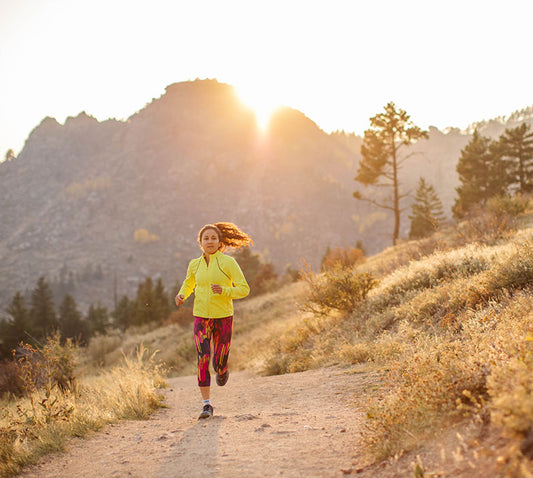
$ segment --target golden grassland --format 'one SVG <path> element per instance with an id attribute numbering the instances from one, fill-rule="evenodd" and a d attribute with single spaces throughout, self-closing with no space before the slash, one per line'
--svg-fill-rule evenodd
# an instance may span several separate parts
<path id="1" fill-rule="evenodd" d="M 492 433 L 505 437 L 506 447 L 499 456 L 509 476 L 528 476 L 527 452 L 519 449 L 533 428 L 533 212 L 521 214 L 513 228 L 492 216 L 450 229 L 423 240 L 402 243 L 368 259 L 348 271 L 309 274 L 305 280 L 283 285 L 279 290 L 237 302 L 230 366 L 234 369 L 252 369 L 261 374 L 282 374 L 337 364 L 367 364 L 380 378 L 380 389 L 369 392 L 362 442 L 372 460 L 383 460 L 418 448 L 424 443 L 458 423 L 478 427 L 480 436 Z M 61 448 L 66 436 L 82 436 L 88 431 L 120 418 L 143 417 L 159 405 L 154 383 L 162 381 L 162 371 L 151 359 L 149 367 L 141 358 L 124 362 L 123 356 L 134 356 L 141 345 L 142 357 L 157 355 L 172 376 L 194 374 L 196 361 L 191 324 L 171 324 L 155 329 L 140 329 L 94 338 L 80 360 L 80 392 L 62 394 L 59 408 L 73 409 L 67 420 L 51 420 L 50 427 L 41 415 L 32 418 L 31 403 L 23 402 L 23 415 L 16 408 L 21 402 L 11 402 L 4 407 L 2 444 L 0 458 L 14 456 L 4 470 L 15 470 L 45 450 Z M 353 287 L 370 274 L 375 280 L 372 287 L 347 308 L 344 294 L 350 294 L 349 289 L 337 290 L 330 285 L 340 278 Z M 36 434 L 43 449 L 31 451 L 28 444 Z M 13 443 L 7 435 L 18 426 L 21 439 Z M 28 427 L 28 437 L 23 437 L 28 415 L 38 426 Z M 131 397 L 132 403 L 124 408 L 118 397 Z M 320 311 L 308 306 L 324 298 Z"/>
<path id="2" fill-rule="evenodd" d="M 379 460 L 413 450 L 452 424 L 468 422 L 479 425 L 483 431 L 494 428 L 506 436 L 511 450 L 504 460 L 510 469 L 519 469 L 525 458 L 517 450 L 523 438 L 533 430 L 533 214 L 520 215 L 517 228 L 502 227 L 500 222 L 487 219 L 483 224 L 463 224 L 423 240 L 406 242 L 390 248 L 358 265 L 350 274 L 372 274 L 378 284 L 349 311 L 330 308 L 328 313 L 314 314 L 308 306 L 314 287 L 315 297 L 332 292 L 327 274 L 316 275 L 313 280 L 287 284 L 277 291 L 236 303 L 236 320 L 230 361 L 233 369 L 252 369 L 261 374 L 283 374 L 336 364 L 369 364 L 382 376 L 380 392 L 368 397 L 367 419 L 364 426 L 363 442 L 372 459 Z M 125 338 L 121 345 L 132 348 L 141 340 L 152 350 L 159 349 L 174 374 L 194 373 L 195 358 L 190 327 L 169 325 L 164 328 Z"/>
<path id="3" fill-rule="evenodd" d="M 162 397 L 157 393 L 157 389 L 165 386 L 164 371 L 160 365 L 156 363 L 154 356 L 150 356 L 145 348 L 139 347 L 134 355 L 129 357 L 123 356 L 121 363 L 101 371 L 97 374 L 83 377 L 71 383 L 69 387 L 61 389 L 49 374 L 43 385 L 39 387 L 31 386 L 25 398 L 5 399 L 1 402 L 0 431 L 0 476 L 11 476 L 19 472 L 23 466 L 34 463 L 42 456 L 49 453 L 63 450 L 68 439 L 74 437 L 82 437 L 110 423 L 123 419 L 147 419 L 162 403 Z M 39 367 L 54 367 L 57 362 L 57 356 L 53 357 L 49 355 L 44 363 L 40 363 Z"/>

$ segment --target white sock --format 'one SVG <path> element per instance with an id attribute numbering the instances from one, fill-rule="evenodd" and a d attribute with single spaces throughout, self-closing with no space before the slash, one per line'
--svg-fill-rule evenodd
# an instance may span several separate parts
<path id="1" fill-rule="evenodd" d="M 207 400 L 203 400 L 203 406 L 207 405 L 211 405 L 210 399 L 205 399 Z"/>

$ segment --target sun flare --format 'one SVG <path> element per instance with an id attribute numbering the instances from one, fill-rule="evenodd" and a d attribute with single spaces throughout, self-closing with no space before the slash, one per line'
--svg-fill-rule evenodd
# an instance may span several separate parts
<path id="1" fill-rule="evenodd" d="M 275 99 L 275 94 L 265 90 L 259 90 L 251 88 L 240 87 L 237 90 L 238 95 L 242 102 L 254 112 L 259 129 L 263 132 L 267 130 L 269 125 L 272 114 L 282 106 L 280 102 Z"/>

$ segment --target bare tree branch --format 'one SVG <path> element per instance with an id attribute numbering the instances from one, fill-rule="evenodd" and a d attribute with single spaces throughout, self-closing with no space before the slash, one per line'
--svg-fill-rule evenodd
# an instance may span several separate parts
<path id="1" fill-rule="evenodd" d="M 356 196 L 355 192 L 353 196 L 357 198 L 356 199 L 365 201 L 370 203 L 376 206 L 381 208 L 390 210 L 394 211 L 394 207 L 382 204 L 381 204 L 374 200 L 360 195 Z"/>

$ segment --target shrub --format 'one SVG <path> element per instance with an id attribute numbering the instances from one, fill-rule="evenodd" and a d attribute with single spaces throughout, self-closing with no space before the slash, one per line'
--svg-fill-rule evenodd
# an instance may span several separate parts
<path id="1" fill-rule="evenodd" d="M 502 427 L 511 435 L 523 435 L 533 428 L 533 299 L 529 291 L 523 291 L 505 297 L 497 306 L 493 305 L 486 310 L 477 314 L 465 325 L 470 341 L 483 351 L 483 361 L 491 366 L 491 372 L 488 378 L 488 391 L 491 398 L 490 409 L 492 422 Z"/>
<path id="2" fill-rule="evenodd" d="M 506 195 L 501 195 L 495 196 L 487 201 L 487 205 L 486 207 L 489 212 L 498 216 L 507 215 L 514 218 L 527 211 L 529 204 L 529 200 L 519 194 L 513 197 Z"/>
<path id="3" fill-rule="evenodd" d="M 529 240 L 522 244 L 517 245 L 514 251 L 506 258 L 498 262 L 490 271 L 487 275 L 486 287 L 491 293 L 503 289 L 519 289 L 533 285 L 533 240 Z"/>
<path id="4" fill-rule="evenodd" d="M 172 324 L 176 324 L 182 326 L 189 326 L 193 321 L 193 308 L 185 305 L 181 305 L 178 309 L 172 311 L 165 323 Z"/>
<path id="5" fill-rule="evenodd" d="M 466 242 L 478 242 L 488 244 L 492 244 L 503 238 L 507 237 L 511 231 L 515 230 L 517 225 L 517 216 L 526 211 L 529 203 L 528 200 L 518 196 L 512 198 L 508 196 L 497 196 L 488 200 L 486 206 L 476 205 L 470 210 L 466 216 L 466 221 L 460 225 L 458 229 L 459 237 Z"/>
<path id="6" fill-rule="evenodd" d="M 260 265 L 257 273 L 254 278 L 250 283 L 250 296 L 258 295 L 273 291 L 279 288 L 279 283 L 277 274 L 275 271 L 274 266 L 270 263 Z"/>
<path id="7" fill-rule="evenodd" d="M 451 282 L 462 277 L 468 277 L 488 269 L 492 262 L 492 249 L 483 249 L 473 246 L 467 246 L 463 248 L 443 253 L 436 253 L 402 267 L 397 270 L 381 281 L 379 288 L 374 292 L 381 297 L 378 301 L 382 302 L 382 307 L 386 308 L 404 301 L 404 296 L 409 292 L 416 292 L 435 287 L 445 282 Z"/>
<path id="8" fill-rule="evenodd" d="M 399 452 L 413 449 L 436 430 L 444 423 L 467 410 L 477 411 L 479 405 L 487 398 L 486 371 L 483 366 L 475 361 L 467 349 L 459 343 L 434 343 L 424 349 L 422 342 L 417 340 L 416 348 L 420 351 L 409 354 L 402 354 L 399 360 L 392 363 L 388 379 L 390 390 L 380 404 L 369 409 L 367 413 L 368 420 L 365 425 L 363 436 L 365 443 L 376 457 L 381 459 Z"/>
<path id="9" fill-rule="evenodd" d="M 86 356 L 88 357 L 91 364 L 96 366 L 103 367 L 109 365 L 109 355 L 120 347 L 124 340 L 124 334 L 115 330 L 106 335 L 97 335 L 92 338 L 86 349 Z"/>
<path id="10" fill-rule="evenodd" d="M 137 229 L 134 233 L 134 240 L 142 244 L 146 244 L 159 241 L 160 239 L 158 235 L 149 232 L 147 229 L 141 228 L 142 229 Z"/>
<path id="11" fill-rule="evenodd" d="M 338 247 L 327 251 L 322 260 L 322 270 L 324 271 L 333 269 L 337 267 L 348 268 L 352 267 L 359 263 L 363 262 L 365 257 L 364 253 L 361 249 L 348 247 L 344 248 Z"/>
<path id="12" fill-rule="evenodd" d="M 350 312 L 367 297 L 370 290 L 377 284 L 377 280 L 371 274 L 366 272 L 362 273 L 352 271 L 352 268 L 348 269 L 337 266 L 319 275 L 315 274 L 308 269 L 303 274 L 303 278 L 309 286 L 309 292 L 305 303 L 303 309 L 314 313 L 318 315 L 327 315 L 332 309 L 344 312 Z"/>
<path id="13" fill-rule="evenodd" d="M 60 336 L 57 334 L 48 338 L 44 346 L 38 349 L 28 344 L 22 344 L 16 352 L 17 362 L 19 373 L 25 389 L 26 393 L 30 394 L 42 388 L 49 390 L 58 386 L 61 390 L 74 389 L 76 383 L 75 370 L 77 363 L 76 359 L 77 347 L 73 344 L 71 339 L 67 339 L 62 346 Z"/>
<path id="14" fill-rule="evenodd" d="M 30 345 L 24 343 L 18 350 L 17 364 L 25 395 L 29 397 L 32 411 L 24 414 L 25 420 L 29 423 L 40 425 L 53 423 L 53 421 L 67 419 L 72 411 L 72 406 L 59 400 L 61 393 L 67 391 L 74 391 L 77 385 L 75 374 L 76 361 L 74 357 L 75 349 L 70 339 L 65 340 L 65 345 L 61 345 L 59 334 L 48 338 L 44 346 L 40 349 L 36 349 Z"/>
<path id="15" fill-rule="evenodd" d="M 17 396 L 23 395 L 24 391 L 24 385 L 19 373 L 19 368 L 16 363 L 18 362 L 5 360 L 0 363 L 0 397 L 5 394 L 11 394 Z"/>

